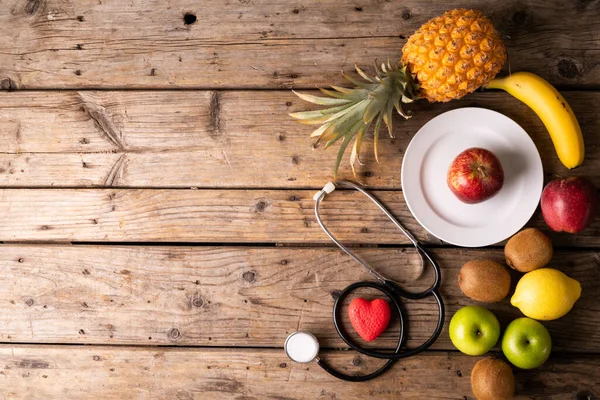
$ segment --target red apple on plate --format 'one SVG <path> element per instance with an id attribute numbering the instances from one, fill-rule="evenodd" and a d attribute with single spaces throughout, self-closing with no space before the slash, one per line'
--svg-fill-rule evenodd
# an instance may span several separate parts
<path id="1" fill-rule="evenodd" d="M 579 177 L 571 177 L 564 179 L 556 179 L 547 184 L 542 193 L 541 200 L 541 208 L 543 216 L 548 226 L 555 231 L 560 232 L 577 233 L 589 226 L 596 216 L 598 203 L 598 193 L 596 188 L 592 182 L 585 178 Z"/>
<path id="2" fill-rule="evenodd" d="M 470 204 L 480 203 L 492 197 L 499 192 L 503 185 L 504 179 L 504 174 L 502 166 L 499 160 L 491 151 L 481 148 L 473 147 L 462 152 L 453 160 L 448 171 L 447 180 L 448 185 L 451 190 L 462 202 Z"/>

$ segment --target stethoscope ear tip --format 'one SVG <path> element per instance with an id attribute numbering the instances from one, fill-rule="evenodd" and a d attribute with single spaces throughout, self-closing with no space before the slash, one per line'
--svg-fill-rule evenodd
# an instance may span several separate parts
<path id="1" fill-rule="evenodd" d="M 308 332 L 302 331 L 295 331 L 286 338 L 284 345 L 284 349 L 289 359 L 298 363 L 309 363 L 317 358 L 320 347 L 318 341 L 314 335 Z"/>
<path id="2" fill-rule="evenodd" d="M 336 188 L 335 184 L 332 182 L 328 182 L 323 188 L 323 189 L 318 192 L 313 196 L 313 200 L 316 201 L 322 196 L 325 194 L 329 194 L 333 192 Z"/>

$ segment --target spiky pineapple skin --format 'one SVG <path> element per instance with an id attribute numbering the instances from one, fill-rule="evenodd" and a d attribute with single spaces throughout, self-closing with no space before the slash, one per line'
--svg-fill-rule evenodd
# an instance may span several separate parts
<path id="1" fill-rule="evenodd" d="M 448 12 L 427 22 L 412 35 L 402 49 L 403 55 L 401 61 L 416 78 L 420 86 L 420 95 L 431 102 L 445 102 L 460 98 L 487 83 L 500 71 L 507 58 L 506 49 L 498 32 L 490 21 L 479 10 L 455 9 Z"/>

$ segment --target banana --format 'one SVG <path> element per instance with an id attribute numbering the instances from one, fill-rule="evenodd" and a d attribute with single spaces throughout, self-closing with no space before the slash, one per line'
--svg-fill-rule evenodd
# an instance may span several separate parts
<path id="1" fill-rule="evenodd" d="M 552 85 L 542 78 L 534 74 L 526 72 L 518 72 L 506 77 L 493 79 L 485 88 L 490 89 L 502 89 L 529 106 L 540 118 L 549 132 L 551 138 L 559 159 L 568 169 L 572 169 L 580 165 L 584 159 L 584 143 L 582 133 L 578 122 L 571 108 L 564 98 Z"/>

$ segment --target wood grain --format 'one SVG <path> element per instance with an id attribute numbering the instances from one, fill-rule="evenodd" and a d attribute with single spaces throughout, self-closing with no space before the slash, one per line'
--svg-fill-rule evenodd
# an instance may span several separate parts
<path id="1" fill-rule="evenodd" d="M 0 240 L 7 242 L 38 241 L 82 242 L 144 242 L 267 243 L 290 244 L 331 244 L 330 239 L 323 233 L 314 216 L 313 191 L 299 190 L 167 190 L 142 189 L 2 189 L 0 193 Z M 322 203 L 320 210 L 323 220 L 339 239 L 349 243 L 368 244 L 408 244 L 410 243 L 375 205 L 365 201 L 363 195 L 355 191 L 338 190 Z M 372 191 L 419 240 L 429 244 L 442 244 L 440 240 L 434 237 L 416 222 L 407 207 L 401 192 L 389 191 Z M 549 234 L 556 246 L 598 246 L 600 239 L 600 220 L 596 219 L 587 229 L 575 235 L 550 232 L 538 211 L 528 225 L 540 228 Z M 498 214 L 492 217 L 500 219 L 508 217 Z"/>
<path id="2" fill-rule="evenodd" d="M 345 4 L 334 1 L 306 0 L 300 3 L 283 3 L 276 0 L 195 2 L 188 0 L 148 0 L 133 2 L 110 0 L 91 3 L 85 0 L 9 0 L 4 2 L 0 15 L 0 46 L 3 52 L 0 62 L 0 79 L 4 89 L 27 88 L 249 88 L 313 87 L 342 82 L 339 70 L 351 68 L 354 63 L 370 65 L 373 60 L 397 57 L 406 38 L 423 23 L 449 9 L 460 7 L 483 8 L 503 35 L 509 51 L 512 70 L 531 70 L 558 84 L 596 85 L 600 83 L 599 57 L 598 10 L 595 3 L 534 0 L 490 3 L 482 0 L 436 2 L 367 0 Z M 194 14 L 198 20 L 192 24 L 184 24 L 184 13 Z"/>
<path id="3" fill-rule="evenodd" d="M 1 245 L 0 303 L 3 307 L 0 341 L 26 343 L 144 344 L 279 347 L 291 331 L 302 330 L 312 331 L 325 347 L 344 347 L 331 322 L 331 310 L 340 290 L 353 282 L 371 279 L 356 263 L 335 249 L 321 248 L 293 248 L 98 246 Z M 552 334 L 554 351 L 600 353 L 600 307 L 596 300 L 600 293 L 599 253 L 591 251 L 557 253 L 551 264 L 582 283 L 582 296 L 568 315 L 558 320 L 544 323 Z M 442 292 L 447 308 L 446 326 L 434 349 L 454 350 L 446 331 L 450 318 L 461 306 L 478 303 L 467 299 L 457 286 L 459 268 L 467 261 L 486 257 L 503 262 L 502 252 L 497 250 L 484 252 L 475 250 L 439 249 L 434 252 L 442 268 Z M 360 254 L 381 272 L 412 291 L 424 290 L 434 279 L 429 267 L 422 275 L 419 260 L 410 250 L 360 249 Z M 426 340 L 437 320 L 437 312 L 432 300 L 406 303 L 409 325 L 409 346 L 416 346 Z M 486 304 L 498 317 L 503 327 L 522 314 L 505 299 L 502 303 Z M 391 328 L 376 341 L 375 346 L 393 347 L 399 327 L 395 317 Z M 361 290 L 360 295 L 369 297 L 377 293 Z M 520 275 L 513 274 L 513 287 Z"/>
<path id="4" fill-rule="evenodd" d="M 310 127 L 296 123 L 286 114 L 308 107 L 289 91 L 197 91 L 63 92 L 21 92 L 0 94 L 0 187 L 143 187 L 278 188 L 321 188 L 331 177 L 336 150 L 311 149 Z M 397 119 L 394 124 L 396 140 L 382 135 L 380 147 L 380 166 L 373 159 L 372 138 L 366 141 L 363 151 L 365 165 L 358 168 L 362 180 L 371 188 L 401 189 L 400 172 L 403 153 L 414 134 L 430 119 L 443 112 L 465 106 L 485 107 L 503 113 L 517 122 L 531 135 L 539 150 L 548 179 L 572 174 L 559 161 L 546 129 L 536 115 L 526 106 L 507 93 L 476 93 L 461 101 L 431 105 L 423 103 L 412 106 L 414 117 L 407 121 Z M 587 176 L 600 186 L 600 124 L 594 108 L 588 105 L 600 102 L 600 92 L 567 92 L 566 96 L 578 117 L 584 133 L 586 145 L 586 162 L 574 173 Z M 353 178 L 346 158 L 342 164 L 341 178 Z"/>
<path id="5" fill-rule="evenodd" d="M 9 399 L 30 399 L 31 397 L 49 399 L 80 398 L 110 400 L 122 399 L 125 393 L 132 399 L 257 399 L 394 399 L 404 398 L 473 399 L 470 387 L 470 374 L 473 364 L 482 357 L 472 357 L 450 353 L 428 353 L 401 361 L 390 372 L 369 383 L 347 383 L 331 377 L 314 364 L 292 364 L 281 350 L 184 349 L 110 347 L 29 346 L 2 345 L 0 349 L 3 381 L 11 383 L 2 391 Z M 600 393 L 600 386 L 596 378 L 600 372 L 600 359 L 590 357 L 572 358 L 563 355 L 552 357 L 541 369 L 515 371 L 516 399 L 547 398 L 557 399 L 593 398 Z M 379 361 L 346 352 L 325 352 L 324 357 L 346 372 L 361 374 L 374 369 Z"/>

